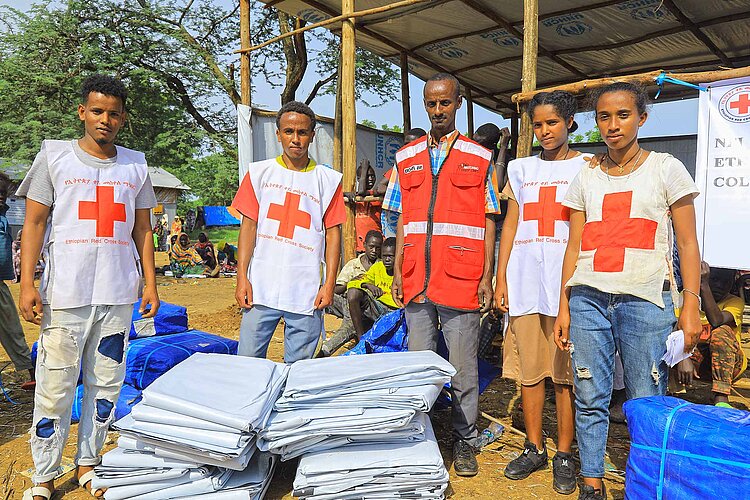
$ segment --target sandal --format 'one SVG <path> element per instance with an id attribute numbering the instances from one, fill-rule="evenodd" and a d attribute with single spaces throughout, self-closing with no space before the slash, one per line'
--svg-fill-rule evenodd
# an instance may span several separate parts
<path id="1" fill-rule="evenodd" d="M 102 496 L 97 496 L 96 493 L 100 492 L 104 492 L 104 488 L 98 488 L 95 490 L 86 488 L 86 485 L 92 481 L 93 479 L 97 477 L 95 470 L 90 470 L 82 475 L 77 481 L 80 487 L 90 493 L 92 497 L 98 498 L 102 498 Z"/>
<path id="2" fill-rule="evenodd" d="M 33 486 L 23 492 L 22 500 L 33 500 L 34 496 L 42 497 L 46 500 L 50 499 L 52 495 L 52 491 L 45 487 L 41 486 Z"/>

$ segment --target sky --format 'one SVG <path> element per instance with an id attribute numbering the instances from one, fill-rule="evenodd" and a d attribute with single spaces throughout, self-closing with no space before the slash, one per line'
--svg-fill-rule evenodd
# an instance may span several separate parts
<path id="1" fill-rule="evenodd" d="M 698 99 L 692 98 L 668 103 L 655 103 L 639 136 L 646 137 L 693 134 L 697 133 Z M 369 107 L 362 102 L 357 103 L 357 121 L 370 120 L 379 125 L 402 125 L 402 110 L 400 91 L 395 99 L 379 107 Z M 429 122 L 422 103 L 422 90 L 425 82 L 410 74 L 409 80 L 412 127 L 429 128 Z M 254 81 L 253 105 L 275 111 L 280 105 L 281 86 L 275 88 L 257 76 Z M 474 122 L 476 127 L 491 121 L 499 126 L 510 126 L 510 121 L 478 105 L 474 105 Z M 317 96 L 311 105 L 317 114 L 332 117 L 334 113 L 334 96 Z M 297 93 L 297 99 L 304 100 L 319 78 L 311 64 Z M 591 112 L 575 116 L 579 126 L 578 133 L 583 133 L 595 127 Z M 0 0 L 0 5 L 7 5 L 26 11 L 34 1 L 30 0 Z M 456 127 L 464 133 L 467 129 L 466 102 L 457 114 Z M 221 3 L 232 4 L 233 0 L 217 0 Z M 368 101 L 377 101 L 372 96 Z"/>

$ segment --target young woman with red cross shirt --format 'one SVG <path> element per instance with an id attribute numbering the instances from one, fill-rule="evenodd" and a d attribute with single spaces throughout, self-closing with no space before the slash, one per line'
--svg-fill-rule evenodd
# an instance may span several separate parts
<path id="1" fill-rule="evenodd" d="M 559 313 L 554 327 L 558 348 L 571 352 L 574 371 L 576 428 L 583 479 L 579 499 L 605 499 L 606 493 L 602 482 L 608 427 L 608 408 L 612 391 L 615 351 L 619 352 L 623 363 L 627 399 L 666 394 L 669 367 L 661 360 L 666 351 L 666 339 L 676 326 L 684 332 L 686 351 L 693 349 L 701 330 L 699 311 L 700 258 L 697 242 L 693 201 L 698 191 L 684 165 L 669 154 L 645 151 L 637 142 L 638 131 L 647 119 L 647 94 L 642 88 L 630 83 L 618 82 L 595 91 L 591 97 L 597 124 L 608 150 L 591 161 L 590 168 L 583 168 L 569 188 L 563 204 L 571 209 L 569 239 L 563 264 Z M 672 239 L 676 236 L 684 287 L 684 302 L 679 321 L 675 318 L 672 294 L 675 290 L 671 258 Z"/>
<path id="2" fill-rule="evenodd" d="M 568 134 L 576 129 L 574 118 L 578 103 L 569 92 L 555 91 L 536 94 L 527 107 L 536 138 L 543 148 L 539 154 L 511 161 L 508 167 L 508 182 L 503 191 L 508 197 L 508 210 L 501 233 L 495 301 L 497 309 L 510 314 L 503 352 L 503 375 L 520 382 L 524 421 L 527 435 L 524 452 L 508 464 L 504 472 L 506 477 L 516 480 L 526 478 L 532 473 L 547 467 L 548 457 L 542 430 L 542 418 L 545 399 L 545 379 L 549 377 L 554 382 L 558 433 L 558 451 L 553 460 L 553 489 L 559 493 L 570 494 L 576 490 L 576 477 L 571 447 L 575 435 L 572 386 L 573 377 L 569 352 L 557 350 L 552 330 L 559 305 L 559 292 L 562 263 L 568 237 L 569 211 L 562 202 L 570 182 L 587 163 L 582 154 L 569 148 Z"/>

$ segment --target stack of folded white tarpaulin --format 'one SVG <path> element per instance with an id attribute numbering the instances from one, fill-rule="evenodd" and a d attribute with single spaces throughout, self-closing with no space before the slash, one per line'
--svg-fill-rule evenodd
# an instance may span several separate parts
<path id="1" fill-rule="evenodd" d="M 256 446 L 257 434 L 266 424 L 286 378 L 289 367 L 268 360 L 227 355 L 197 353 L 184 361 L 159 378 L 143 391 L 143 400 L 134 406 L 130 415 L 116 422 L 114 426 L 120 433 L 118 448 L 104 455 L 101 465 L 96 468 L 97 477 L 91 485 L 95 488 L 107 488 L 104 496 L 106 500 L 131 498 L 144 499 L 191 498 L 195 496 L 205 499 L 262 499 L 273 473 L 276 458 L 271 454 L 258 451 Z"/>
<path id="2" fill-rule="evenodd" d="M 291 366 L 284 391 L 258 441 L 259 449 L 281 455 L 282 461 L 302 456 L 294 483 L 294 496 L 313 499 L 380 498 L 404 497 L 430 499 L 442 498 L 449 480 L 429 419 L 424 413 L 430 410 L 444 385 L 455 373 L 453 366 L 434 352 L 426 351 L 376 354 L 299 361 Z"/>

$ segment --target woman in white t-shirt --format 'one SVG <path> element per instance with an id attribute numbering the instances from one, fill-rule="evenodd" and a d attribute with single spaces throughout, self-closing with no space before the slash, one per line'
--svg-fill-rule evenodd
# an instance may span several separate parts
<path id="1" fill-rule="evenodd" d="M 581 171 L 572 183 L 563 203 L 571 209 L 569 240 L 563 264 L 559 313 L 554 328 L 558 347 L 571 352 L 575 376 L 576 428 L 583 480 L 579 499 L 603 499 L 607 496 L 602 482 L 608 427 L 608 407 L 612 390 L 615 351 L 619 351 L 623 364 L 627 399 L 666 394 L 668 369 L 662 358 L 666 351 L 666 339 L 675 327 L 671 262 L 672 222 L 675 229 L 684 289 L 684 305 L 676 327 L 684 331 L 686 351 L 693 348 L 701 331 L 699 312 L 700 261 L 696 233 L 693 201 L 698 191 L 684 165 L 669 154 L 645 151 L 638 143 L 637 133 L 647 118 L 647 95 L 641 87 L 628 83 L 618 82 L 595 91 L 591 99 L 598 127 L 608 150 Z"/>
<path id="2" fill-rule="evenodd" d="M 542 430 L 542 420 L 545 397 L 545 379 L 550 377 L 554 383 L 558 433 L 557 452 L 553 460 L 553 489 L 559 493 L 570 494 L 576 490 L 576 476 L 571 447 L 575 435 L 572 386 L 573 382 L 570 354 L 555 347 L 553 327 L 559 304 L 561 269 L 568 238 L 569 210 L 561 204 L 570 183 L 587 162 L 581 153 L 571 150 L 568 144 L 568 135 L 577 128 L 573 118 L 578 104 L 572 94 L 561 91 L 536 93 L 527 108 L 536 138 L 543 148 L 539 154 L 511 161 L 508 167 L 508 182 L 503 191 L 508 197 L 508 209 L 501 235 L 495 301 L 497 308 L 509 314 L 510 319 L 503 346 L 503 375 L 520 383 L 525 427 L 527 435 L 524 452 L 508 464 L 503 474 L 510 479 L 524 479 L 534 472 L 547 467 L 548 457 Z"/>

